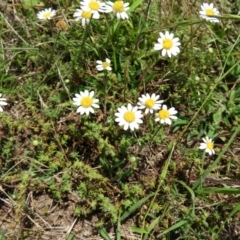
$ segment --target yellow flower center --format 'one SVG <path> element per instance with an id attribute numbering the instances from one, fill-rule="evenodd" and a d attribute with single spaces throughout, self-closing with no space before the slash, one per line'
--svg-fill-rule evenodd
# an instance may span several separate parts
<path id="1" fill-rule="evenodd" d="M 213 9 L 207 9 L 206 11 L 206 15 L 211 16 L 216 14 L 214 12 Z"/>
<path id="2" fill-rule="evenodd" d="M 129 111 L 128 111 L 123 115 L 125 116 L 123 116 L 126 122 L 130 123 L 134 121 L 135 119 L 135 114 L 133 112 Z"/>
<path id="3" fill-rule="evenodd" d="M 47 12 L 43 14 L 43 17 L 47 19 L 48 18 L 51 16 L 51 12 Z"/>
<path id="4" fill-rule="evenodd" d="M 97 10 L 101 7 L 100 6 L 98 2 L 94 2 L 92 0 L 89 4 L 89 8 L 96 11 Z"/>
<path id="5" fill-rule="evenodd" d="M 103 62 L 102 65 L 103 68 L 105 69 L 110 66 L 110 63 L 106 62 Z"/>
<path id="6" fill-rule="evenodd" d="M 173 41 L 170 39 L 164 39 L 163 42 L 163 48 L 168 50 L 171 49 L 173 45 Z"/>
<path id="7" fill-rule="evenodd" d="M 151 99 L 149 99 L 145 102 L 145 106 L 148 108 L 152 108 L 154 106 L 155 102 L 155 100 L 154 100 L 150 98 Z"/>
<path id="8" fill-rule="evenodd" d="M 162 119 L 166 119 L 170 117 L 170 114 L 168 110 L 163 109 L 159 111 L 158 114 L 159 118 Z"/>
<path id="9" fill-rule="evenodd" d="M 85 108 L 91 107 L 93 102 L 93 98 L 86 96 L 82 98 L 80 104 L 82 106 Z"/>
<path id="10" fill-rule="evenodd" d="M 112 7 L 114 12 L 115 12 L 119 13 L 124 12 L 124 5 L 122 1 L 116 1 L 113 5 Z"/>
<path id="11" fill-rule="evenodd" d="M 91 11 L 82 11 L 82 17 L 86 19 L 90 19 L 92 15 Z"/>
<path id="12" fill-rule="evenodd" d="M 206 145 L 209 150 L 212 150 L 214 148 L 214 144 L 211 142 L 207 142 Z"/>

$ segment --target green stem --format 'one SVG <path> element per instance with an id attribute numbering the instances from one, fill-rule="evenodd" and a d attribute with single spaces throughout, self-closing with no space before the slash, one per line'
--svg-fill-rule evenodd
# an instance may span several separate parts
<path id="1" fill-rule="evenodd" d="M 105 71 L 105 75 L 104 88 L 104 125 L 106 124 L 107 114 L 107 99 L 108 87 L 107 74 Z"/>
<path id="2" fill-rule="evenodd" d="M 86 26 L 86 28 L 83 35 L 82 41 L 77 57 L 77 63 L 79 63 L 81 57 L 85 44 L 88 34 L 87 34 L 89 31 L 90 26 L 91 22 L 91 18 L 89 24 L 84 25 Z"/>

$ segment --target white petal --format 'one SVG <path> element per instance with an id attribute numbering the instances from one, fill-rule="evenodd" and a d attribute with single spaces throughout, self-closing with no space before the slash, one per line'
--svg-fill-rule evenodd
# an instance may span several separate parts
<path id="1" fill-rule="evenodd" d="M 170 118 L 166 118 L 168 119 L 165 119 L 165 122 L 169 125 L 171 125 L 172 122 Z"/>
<path id="2" fill-rule="evenodd" d="M 91 97 L 91 99 L 94 95 L 94 91 L 92 91 L 89 93 L 89 97 Z"/>
<path id="3" fill-rule="evenodd" d="M 165 119 L 160 119 L 160 123 L 163 124 L 165 123 Z"/>
<path id="4" fill-rule="evenodd" d="M 0 105 L 4 105 L 2 106 L 9 105 L 5 102 L 0 101 Z"/>
<path id="5" fill-rule="evenodd" d="M 163 110 L 167 110 L 167 106 L 164 104 L 162 107 Z"/>
<path id="6" fill-rule="evenodd" d="M 103 71 L 104 70 L 102 66 L 98 66 L 96 67 L 98 71 Z"/>
<path id="7" fill-rule="evenodd" d="M 163 48 L 162 53 L 163 58 L 165 56 L 167 52 L 166 49 L 164 49 Z"/>
<path id="8" fill-rule="evenodd" d="M 77 114 L 78 113 L 80 112 L 82 115 L 82 111 L 83 109 L 81 105 L 77 110 Z"/>
<path id="9" fill-rule="evenodd" d="M 127 130 L 129 128 L 129 124 L 127 123 L 125 123 L 123 128 L 125 129 L 123 130 Z"/>
<path id="10" fill-rule="evenodd" d="M 167 50 L 167 54 L 171 59 L 171 50 Z"/>
<path id="11" fill-rule="evenodd" d="M 117 13 L 116 15 L 118 20 L 122 19 L 121 18 L 121 17 L 120 13 Z"/>
<path id="12" fill-rule="evenodd" d="M 92 108 L 99 108 L 101 107 L 97 104 L 93 103 L 92 106 Z"/>
<path id="13" fill-rule="evenodd" d="M 158 44 L 154 44 L 154 50 L 161 50 L 162 48 L 162 46 L 161 45 L 157 43 Z"/>
<path id="14" fill-rule="evenodd" d="M 98 11 L 95 11 L 92 16 L 93 19 L 99 19 L 100 17 L 100 15 Z"/>
<path id="15" fill-rule="evenodd" d="M 169 111 L 171 115 L 173 115 L 177 113 L 177 109 L 176 111 L 175 108 L 171 107 L 173 108 L 168 109 L 168 111 Z"/>

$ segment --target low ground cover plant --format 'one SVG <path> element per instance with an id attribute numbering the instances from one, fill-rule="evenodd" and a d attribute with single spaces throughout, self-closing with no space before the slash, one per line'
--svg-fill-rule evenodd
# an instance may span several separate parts
<path id="1" fill-rule="evenodd" d="M 239 1 L 218 1 L 214 2 L 149 0 L 109 1 L 92 0 L 70 1 L 52 1 L 25 0 L 5 2 L 1 5 L 0 118 L 0 198 L 1 204 L 0 239 L 48 239 L 52 236 L 62 239 L 92 239 L 100 236 L 104 239 L 233 239 L 240 235 L 239 209 L 240 113 Z M 80 225 L 88 221 L 92 227 L 85 228 Z"/>

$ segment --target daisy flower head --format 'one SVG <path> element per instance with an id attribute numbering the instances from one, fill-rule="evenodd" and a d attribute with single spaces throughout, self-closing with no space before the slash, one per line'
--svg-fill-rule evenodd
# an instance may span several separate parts
<path id="1" fill-rule="evenodd" d="M 174 34 L 167 31 L 166 30 L 165 34 L 161 32 L 159 33 L 160 37 L 159 39 L 158 37 L 158 43 L 154 44 L 154 50 L 162 50 L 162 56 L 165 56 L 166 54 L 171 58 L 172 55 L 175 56 L 180 52 L 179 46 L 182 44 L 179 42 L 179 38 L 174 38 Z"/>
<path id="2" fill-rule="evenodd" d="M 110 71 L 112 70 L 111 65 L 110 67 L 111 62 L 107 57 L 105 62 L 104 62 L 100 60 L 98 60 L 96 61 L 98 65 L 96 67 L 98 71 L 101 71 L 106 70 Z"/>
<path id="3" fill-rule="evenodd" d="M 168 110 L 166 105 L 163 105 L 161 110 L 157 113 L 157 118 L 155 120 L 156 122 L 160 121 L 161 124 L 165 124 L 165 123 L 169 125 L 173 124 L 172 123 L 172 119 L 175 120 L 177 119 L 177 117 L 173 115 L 177 114 L 177 112 L 174 107 L 173 107 L 169 109 Z"/>
<path id="4" fill-rule="evenodd" d="M 201 6 L 201 11 L 199 11 L 200 17 L 201 17 L 207 20 L 207 21 L 214 22 L 219 22 L 219 19 L 218 18 L 214 18 L 214 16 L 216 16 L 220 14 L 218 10 L 215 8 L 214 7 L 213 3 L 207 4 L 209 3 L 203 3 Z"/>
<path id="5" fill-rule="evenodd" d="M 140 124 L 143 122 L 141 118 L 143 117 L 141 111 L 139 111 L 137 106 L 133 106 L 130 104 L 128 104 L 127 107 L 123 106 L 119 108 L 117 113 L 115 113 L 116 118 L 115 121 L 119 123 L 120 126 L 123 126 L 123 130 L 127 130 L 129 127 L 131 131 L 132 131 L 139 128 L 139 124 Z"/>
<path id="6" fill-rule="evenodd" d="M 80 2 L 82 8 L 88 8 L 90 9 L 92 14 L 94 15 L 92 16 L 97 18 L 95 19 L 99 19 L 100 17 L 99 12 L 105 12 L 105 3 L 101 2 L 103 1 L 95 0 L 84 0 Z"/>
<path id="7" fill-rule="evenodd" d="M 107 1 L 105 7 L 105 12 L 114 12 L 116 15 L 118 20 L 123 19 L 127 19 L 129 18 L 127 13 L 126 12 L 128 9 L 129 11 L 129 3 L 124 3 L 123 1 L 119 0 L 115 1 L 114 3 L 110 1 Z"/>
<path id="8" fill-rule="evenodd" d="M 2 94 L 0 93 L 0 112 L 3 112 L 3 108 L 1 106 L 3 106 L 7 105 L 6 99 L 4 98 L 2 98 Z"/>
<path id="9" fill-rule="evenodd" d="M 91 10 L 92 9 L 88 8 L 85 7 L 81 9 L 77 9 L 73 15 L 73 16 L 75 19 L 75 21 L 80 21 L 80 20 L 82 21 L 82 25 L 83 27 L 87 24 L 89 24 L 91 18 L 98 19 L 99 19 L 99 16 L 95 15 L 93 15 Z"/>
<path id="10" fill-rule="evenodd" d="M 45 9 L 43 10 L 38 12 L 37 15 L 38 19 L 41 20 L 49 20 L 53 18 L 56 14 L 56 10 L 52 10 L 52 8 L 47 8 L 49 9 Z"/>
<path id="11" fill-rule="evenodd" d="M 206 151 L 204 152 L 206 152 L 210 155 L 216 154 L 215 153 L 215 152 L 213 148 L 214 148 L 214 143 L 211 138 L 210 138 L 206 136 L 207 137 L 203 138 L 202 137 L 203 143 L 201 143 L 199 149 L 202 149 Z"/>
<path id="12" fill-rule="evenodd" d="M 161 105 L 164 101 L 162 100 L 158 100 L 160 97 L 160 95 L 156 95 L 154 92 L 151 96 L 148 93 L 144 95 L 145 94 L 138 98 L 139 102 L 138 103 L 139 109 L 145 109 L 145 114 L 151 113 L 151 114 L 155 111 L 160 109 Z"/>
<path id="13" fill-rule="evenodd" d="M 75 94 L 75 98 L 73 98 L 73 104 L 77 106 L 79 106 L 77 110 L 77 113 L 80 113 L 80 115 L 87 114 L 85 115 L 89 115 L 90 111 L 92 113 L 94 113 L 94 108 L 99 108 L 99 105 L 97 104 L 99 101 L 99 100 L 94 98 L 94 91 L 89 92 L 88 90 L 83 91 L 85 92 L 81 91 L 80 90 L 80 94 Z"/>

